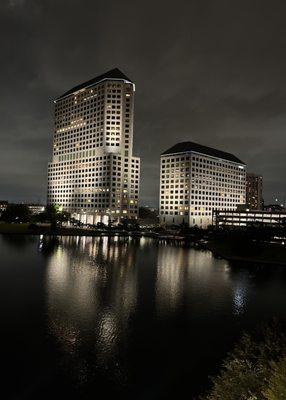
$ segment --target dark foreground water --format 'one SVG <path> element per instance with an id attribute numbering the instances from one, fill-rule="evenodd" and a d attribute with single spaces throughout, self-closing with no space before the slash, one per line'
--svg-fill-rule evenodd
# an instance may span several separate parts
<path id="1" fill-rule="evenodd" d="M 243 330 L 254 328 L 273 317 L 286 318 L 286 270 L 269 267 L 263 271 L 233 267 L 223 260 L 215 259 L 210 252 L 154 244 L 151 240 L 144 239 L 127 241 L 104 238 L 89 238 L 67 237 L 55 241 L 28 236 L 0 236 L 0 323 L 1 399 L 98 399 L 104 397 L 131 399 L 173 399 L 182 397 L 191 399 L 209 386 L 209 375 L 216 373 L 223 358 L 233 345 Z"/>

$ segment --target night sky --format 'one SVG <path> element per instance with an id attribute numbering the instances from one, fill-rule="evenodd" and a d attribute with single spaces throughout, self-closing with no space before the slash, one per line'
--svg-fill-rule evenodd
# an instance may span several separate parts
<path id="1" fill-rule="evenodd" d="M 157 205 L 159 186 L 159 154 L 177 142 L 189 140 L 234 153 L 248 165 L 248 171 L 264 175 L 264 196 L 267 203 L 278 197 L 282 200 L 285 195 L 286 104 L 286 1 L 224 0 L 153 1 L 40 0 L 0 0 L 0 67 L 1 90 L 0 113 L 0 199 L 12 201 L 44 202 L 46 198 L 46 168 L 51 156 L 53 129 L 53 99 L 72 87 L 117 66 L 136 83 L 134 154 L 141 157 L 141 204 Z"/>

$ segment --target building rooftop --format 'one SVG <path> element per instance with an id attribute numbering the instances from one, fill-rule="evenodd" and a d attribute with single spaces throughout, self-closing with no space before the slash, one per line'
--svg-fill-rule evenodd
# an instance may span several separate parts
<path id="1" fill-rule="evenodd" d="M 56 100 L 59 100 L 73 93 L 85 88 L 96 84 L 100 82 L 101 81 L 110 79 L 111 81 L 112 79 L 119 80 L 125 80 L 131 82 L 129 83 L 133 83 L 130 79 L 117 68 L 113 68 L 115 69 L 110 70 L 105 73 L 98 76 L 92 79 L 74 87 L 57 98 Z"/>
<path id="2" fill-rule="evenodd" d="M 245 165 L 245 163 L 232 154 L 220 150 L 205 146 L 192 142 L 180 142 L 182 143 L 178 143 L 162 153 L 161 156 L 166 155 L 180 153 L 190 152 L 194 152 L 199 153 L 226 160 Z"/>

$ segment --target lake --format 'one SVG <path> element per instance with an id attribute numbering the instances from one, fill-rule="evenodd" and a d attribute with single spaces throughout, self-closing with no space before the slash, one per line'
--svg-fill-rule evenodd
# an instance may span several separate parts
<path id="1" fill-rule="evenodd" d="M 192 399 L 211 385 L 209 377 L 218 371 L 223 359 L 244 330 L 251 330 L 274 317 L 286 318 L 286 269 L 269 266 L 263 269 L 232 266 L 227 261 L 215 258 L 211 252 L 156 243 L 151 239 L 138 239 L 82 237 L 65 237 L 54 239 L 45 237 L 18 235 L 0 235 L 0 317 L 1 325 L 0 348 L 2 368 L 2 399 L 47 399 L 53 397 L 72 399 L 92 399 L 109 396 L 127 399 L 171 399 L 185 397 Z"/>

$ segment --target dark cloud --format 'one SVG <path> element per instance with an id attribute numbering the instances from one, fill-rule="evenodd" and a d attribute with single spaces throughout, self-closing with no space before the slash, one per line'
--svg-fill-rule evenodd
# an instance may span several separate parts
<path id="1" fill-rule="evenodd" d="M 26 0 L 8 0 L 8 3 L 11 8 L 13 8 L 23 6 Z"/>
<path id="2" fill-rule="evenodd" d="M 285 162 L 286 90 L 286 28 L 285 21 L 286 5 L 284 1 L 242 0 L 153 1 L 41 0 L 2 0 L 0 4 L 1 93 L 0 110 L 1 119 L 0 128 L 0 197 L 15 201 L 23 200 L 32 201 L 45 200 L 46 168 L 51 153 L 53 126 L 53 98 L 75 85 L 114 67 L 119 67 L 136 82 L 135 153 L 142 158 L 142 180 L 141 193 L 142 203 L 156 204 L 158 195 L 159 157 L 161 152 L 178 141 L 191 140 L 232 152 L 247 163 L 250 170 L 264 174 L 266 200 L 270 202 L 275 195 L 285 196 L 284 181 Z"/>

